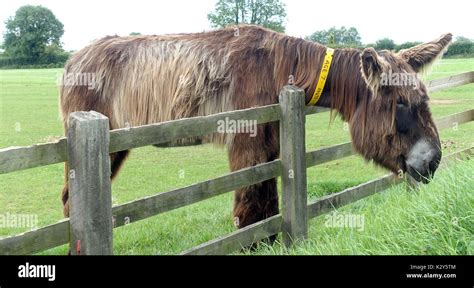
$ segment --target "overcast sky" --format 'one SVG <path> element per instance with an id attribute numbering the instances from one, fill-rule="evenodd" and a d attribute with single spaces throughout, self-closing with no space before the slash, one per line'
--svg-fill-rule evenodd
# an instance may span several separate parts
<path id="1" fill-rule="evenodd" d="M 304 37 L 318 30 L 326 29 L 333 26 L 353 26 L 357 28 L 364 43 L 372 43 L 381 38 L 388 37 L 399 43 L 407 41 L 427 41 L 433 39 L 446 32 L 450 32 L 457 36 L 463 36 L 474 39 L 473 18 L 473 0 L 450 0 L 446 1 L 412 0 L 378 1 L 334 0 L 330 1 L 314 0 L 283 0 L 287 8 L 287 34 L 299 37 Z M 0 33 L 3 34 L 5 28 L 4 21 L 15 13 L 20 6 L 28 4 L 42 5 L 50 9 L 64 25 L 65 32 L 62 40 L 66 50 L 76 50 L 85 46 L 93 40 L 108 35 L 127 35 L 131 32 L 139 32 L 143 34 L 161 34 L 183 32 L 196 32 L 210 29 L 206 14 L 212 10 L 217 0 L 84 0 L 77 1 L 61 0 L 0 0 Z"/>

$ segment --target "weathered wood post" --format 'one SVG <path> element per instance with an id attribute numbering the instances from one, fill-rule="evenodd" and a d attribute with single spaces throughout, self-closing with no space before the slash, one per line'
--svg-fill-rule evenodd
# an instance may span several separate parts
<path id="1" fill-rule="evenodd" d="M 109 148 L 109 121 L 107 117 L 94 111 L 90 112 L 75 112 L 71 114 L 69 119 L 68 140 L 69 190 L 70 220 L 70 250 L 72 255 L 113 255 L 112 236 L 112 209 Z"/>
<path id="2" fill-rule="evenodd" d="M 279 101 L 281 109 L 280 134 L 280 150 L 282 165 L 282 204 L 283 224 L 282 228 L 284 245 L 290 246 L 296 239 L 305 239 L 307 236 L 308 223 L 307 216 L 307 186 L 305 156 L 305 98 L 303 90 L 294 86 L 285 86 L 280 93 L 279 97 Z"/>

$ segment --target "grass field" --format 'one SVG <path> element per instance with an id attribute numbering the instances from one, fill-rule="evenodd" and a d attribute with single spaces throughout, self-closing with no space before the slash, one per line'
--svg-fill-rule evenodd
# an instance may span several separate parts
<path id="1" fill-rule="evenodd" d="M 472 173 L 474 165 L 472 160 L 438 173 L 435 181 L 425 186 L 418 192 L 408 191 L 400 186 L 340 209 L 335 213 L 362 215 L 365 220 L 364 230 L 326 228 L 324 215 L 310 222 L 309 240 L 288 251 L 278 244 L 271 247 L 262 247 L 255 254 L 474 254 L 474 185 Z M 114 230 L 114 249 L 116 254 L 174 254 L 234 230 L 232 223 L 232 192 L 208 200 L 131 224 Z M 0 70 L 0 148 L 51 141 L 63 135 L 62 126 L 58 114 L 58 93 L 55 81 L 62 69 L 43 69 L 39 70 Z M 118 204 L 169 190 L 228 173 L 226 151 L 210 145 L 192 147 L 162 148 L 146 147 L 134 150 L 118 178 L 113 184 L 113 203 Z M 40 227 L 63 219 L 60 195 L 63 184 L 63 165 L 58 164 L 0 175 L 0 213 L 37 214 Z M 388 172 L 363 161 L 358 155 L 327 163 L 308 170 L 308 190 L 310 199 L 364 182 Z M 350 140 L 342 122 L 337 120 L 329 127 L 329 113 L 321 113 L 307 118 L 307 150 L 329 146 Z M 435 118 L 474 108 L 474 83 L 441 92 L 432 93 L 431 99 L 448 101 L 434 101 L 431 107 Z M 440 132 L 445 154 L 474 145 L 474 122 Z M 474 70 L 474 58 L 441 60 L 426 79 L 438 78 Z M 17 234 L 29 229 L 21 228 L 0 228 L 0 236 Z M 66 254 L 67 247 L 63 246 L 41 253 L 46 254 Z"/>

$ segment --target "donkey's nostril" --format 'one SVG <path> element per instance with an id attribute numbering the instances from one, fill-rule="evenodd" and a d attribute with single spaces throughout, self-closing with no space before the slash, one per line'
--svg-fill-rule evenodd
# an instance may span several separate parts
<path id="1" fill-rule="evenodd" d="M 429 164 L 429 171 L 432 173 L 438 168 L 439 162 L 436 160 L 432 160 Z"/>

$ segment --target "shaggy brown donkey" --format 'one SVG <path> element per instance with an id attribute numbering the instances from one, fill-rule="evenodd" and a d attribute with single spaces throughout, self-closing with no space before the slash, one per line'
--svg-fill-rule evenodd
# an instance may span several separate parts
<path id="1" fill-rule="evenodd" d="M 110 129 L 141 125 L 277 103 L 280 90 L 292 75 L 294 84 L 304 89 L 309 103 L 317 83 L 327 48 L 323 45 L 284 35 L 256 26 L 239 26 L 204 33 L 151 36 L 106 37 L 75 53 L 66 64 L 64 78 L 89 73 L 95 77 L 94 85 L 66 85 L 61 86 L 60 107 L 66 128 L 70 112 L 95 110 L 110 118 Z M 372 47 L 363 50 L 347 49 L 336 49 L 325 87 L 317 105 L 334 109 L 349 125 L 355 149 L 366 158 L 394 172 L 406 171 L 418 181 L 427 181 L 437 168 L 441 155 L 439 137 L 428 106 L 428 92 L 422 82 L 405 85 L 383 81 L 389 75 L 414 76 L 440 56 L 450 43 L 452 35 L 446 34 L 435 40 L 398 53 L 387 51 L 376 52 Z M 232 171 L 276 159 L 279 155 L 278 124 L 270 123 L 258 126 L 256 137 L 247 133 L 217 134 L 197 139 L 188 139 L 182 142 L 211 142 L 228 145 L 230 165 Z M 273 179 L 235 191 L 234 217 L 239 228 L 279 213 L 276 179 Z M 112 178 L 116 175 L 129 151 L 111 154 Z M 67 179 L 63 192 L 64 214 L 68 217 L 68 188 Z"/>

